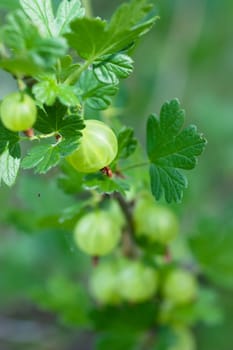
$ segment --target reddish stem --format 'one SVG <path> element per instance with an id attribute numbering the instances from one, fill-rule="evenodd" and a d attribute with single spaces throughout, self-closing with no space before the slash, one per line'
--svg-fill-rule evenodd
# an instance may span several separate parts
<path id="1" fill-rule="evenodd" d="M 28 137 L 30 138 L 34 136 L 34 129 L 32 128 L 29 129 L 24 131 L 24 134 Z"/>
<path id="2" fill-rule="evenodd" d="M 99 256 L 93 256 L 92 259 L 92 264 L 94 267 L 98 266 L 100 258 L 99 260 Z"/>
<path id="3" fill-rule="evenodd" d="M 168 263 L 170 263 L 172 259 L 171 253 L 170 252 L 168 248 L 166 248 L 165 257 L 165 261 Z"/>
<path id="4" fill-rule="evenodd" d="M 111 178 L 113 175 L 111 168 L 108 166 L 105 167 L 101 169 L 102 173 Z"/>

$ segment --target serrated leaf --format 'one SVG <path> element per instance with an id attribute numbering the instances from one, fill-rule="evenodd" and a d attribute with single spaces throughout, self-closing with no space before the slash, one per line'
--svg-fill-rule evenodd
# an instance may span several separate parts
<path id="1" fill-rule="evenodd" d="M 58 83 L 55 76 L 51 75 L 51 76 L 42 77 L 40 82 L 34 85 L 32 90 L 37 100 L 38 101 L 42 104 L 47 104 L 48 106 L 52 106 L 57 98 L 61 101 L 61 103 L 67 106 L 76 106 L 79 102 L 79 100 L 75 93 L 75 90 L 73 86 L 65 85 L 67 84 Z"/>
<path id="2" fill-rule="evenodd" d="M 120 53 L 117 54 L 109 55 L 102 57 L 98 60 L 94 62 L 93 67 L 94 73 L 97 79 L 101 82 L 107 84 L 116 84 L 118 83 L 120 78 L 126 78 L 130 75 L 133 70 L 133 60 L 127 55 Z"/>
<path id="3" fill-rule="evenodd" d="M 38 31 L 21 11 L 18 11 L 13 14 L 8 15 L 6 24 L 2 29 L 2 41 L 8 54 L 8 58 L 3 57 L 0 62 L 0 67 L 4 68 L 17 75 L 32 75 L 37 74 L 42 71 L 50 69 L 56 63 L 57 59 L 65 54 L 67 47 L 65 40 L 61 38 L 45 38 L 41 37 Z"/>
<path id="4" fill-rule="evenodd" d="M 100 173 L 101 174 L 93 174 L 87 175 L 84 179 L 83 183 L 83 187 L 86 189 L 94 189 L 102 193 L 107 193 L 109 194 L 115 192 L 119 192 L 123 194 L 128 190 L 129 190 L 129 186 L 127 182 L 121 179 L 113 177 L 114 178 L 110 178 Z"/>
<path id="5" fill-rule="evenodd" d="M 73 138 L 75 139 L 70 139 L 59 142 L 55 144 L 47 144 L 36 146 L 31 149 L 28 154 L 23 160 L 21 164 L 24 169 L 35 168 L 35 173 L 44 173 L 48 172 L 51 168 L 56 166 L 60 162 L 61 158 L 68 156 L 71 153 L 78 147 L 78 138 Z"/>
<path id="6" fill-rule="evenodd" d="M 152 26 L 156 19 L 156 17 L 146 18 L 151 9 L 151 5 L 148 5 L 146 0 L 133 0 L 128 4 L 123 4 L 112 17 L 109 23 L 98 18 L 83 18 L 75 20 L 71 24 L 71 32 L 66 35 L 69 45 L 75 49 L 81 57 L 90 61 L 107 54 L 112 54 L 123 50 L 139 37 L 147 32 Z"/>
<path id="7" fill-rule="evenodd" d="M 18 172 L 20 164 L 20 158 L 16 158 L 11 156 L 8 149 L 7 149 L 1 154 L 0 159 L 0 186 L 3 181 L 8 187 L 12 186 L 15 182 Z"/>
<path id="8" fill-rule="evenodd" d="M 53 36 L 53 35 L 55 31 L 55 21 L 52 6 L 51 0 L 20 0 L 20 4 L 24 11 L 43 36 Z"/>
<path id="9" fill-rule="evenodd" d="M 111 101 L 111 96 L 115 95 L 118 90 L 117 86 L 110 84 L 104 84 L 98 81 L 92 71 L 84 71 L 81 76 L 77 86 L 77 93 L 82 101 L 88 105 L 91 109 L 101 110 L 105 109 L 110 105 Z"/>
<path id="10" fill-rule="evenodd" d="M 1 121 L 0 122 L 0 154 L 2 154 L 8 147 L 10 155 L 15 158 L 20 158 L 21 153 L 20 155 L 19 137 L 18 133 L 10 131 L 4 127 Z"/>
<path id="11" fill-rule="evenodd" d="M 63 35 L 65 33 L 69 32 L 69 25 L 71 21 L 77 18 L 84 16 L 85 11 L 81 4 L 80 0 L 70 0 L 72 1 L 65 0 L 61 1 L 56 14 L 56 18 L 54 15 L 51 0 L 36 0 L 32 1 L 28 0 L 20 0 L 20 4 L 24 11 L 43 36 L 50 37 L 54 37 Z"/>
<path id="12" fill-rule="evenodd" d="M 58 35 L 62 35 L 67 32 L 70 31 L 69 24 L 76 18 L 83 17 L 85 13 L 85 11 L 81 4 L 80 0 L 70 0 L 72 1 L 63 0 L 60 4 L 57 11 L 56 16 L 56 21 L 55 19 L 56 25 L 56 34 Z"/>
<path id="13" fill-rule="evenodd" d="M 75 71 L 80 67 L 80 64 L 76 63 L 73 63 L 72 57 L 70 55 L 66 55 L 60 59 L 60 67 L 57 67 L 56 76 L 57 74 L 58 81 L 63 82 Z"/>
<path id="14" fill-rule="evenodd" d="M 233 227 L 224 227 L 215 223 L 215 225 L 204 225 L 200 231 L 195 235 L 192 236 L 189 241 L 192 252 L 200 265 L 203 272 L 215 283 L 227 288 L 233 288 L 233 256 L 232 252 L 233 248 Z"/>
<path id="15" fill-rule="evenodd" d="M 82 135 L 81 131 L 85 126 L 83 120 L 81 116 L 75 114 L 71 115 L 67 113 L 67 107 L 66 107 L 57 101 L 54 105 L 50 107 L 48 106 L 43 109 L 39 109 L 36 124 L 34 125 L 35 129 L 45 134 L 55 132 L 59 134 L 65 138 L 76 137 L 78 140 Z"/>
<path id="16" fill-rule="evenodd" d="M 120 158 L 127 158 L 132 154 L 134 153 L 138 144 L 137 140 L 134 136 L 134 131 L 133 129 L 128 127 L 125 127 L 119 132 L 118 137 L 118 153 L 117 157 Z"/>
<path id="17" fill-rule="evenodd" d="M 150 116 L 147 123 L 147 152 L 151 162 L 150 169 L 151 188 L 153 194 L 158 201 L 164 193 L 166 201 L 169 203 L 173 201 L 180 202 L 183 195 L 183 191 L 187 186 L 187 179 L 178 169 L 191 170 L 197 165 L 197 158 L 203 151 L 206 144 L 206 140 L 202 135 L 198 133 L 196 127 L 192 125 L 182 130 L 184 122 L 184 111 L 180 109 L 179 101 L 177 99 L 165 103 L 162 107 L 159 118 L 155 115 Z"/>

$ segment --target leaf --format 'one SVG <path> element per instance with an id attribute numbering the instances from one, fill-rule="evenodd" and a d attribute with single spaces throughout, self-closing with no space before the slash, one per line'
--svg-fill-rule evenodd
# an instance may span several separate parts
<path id="1" fill-rule="evenodd" d="M 84 16 L 84 10 L 81 6 L 80 0 L 73 0 L 69 1 L 65 0 L 61 1 L 56 14 L 56 19 L 54 16 L 51 0 L 36 0 L 32 1 L 28 0 L 20 0 L 20 3 L 24 11 L 43 36 L 49 37 L 53 37 L 60 36 L 69 31 L 69 25 L 72 20 L 80 17 Z"/>
<path id="2" fill-rule="evenodd" d="M 21 164 L 24 169 L 36 168 L 35 171 L 37 173 L 44 173 L 48 172 L 51 168 L 56 166 L 60 162 L 61 158 L 68 156 L 71 153 L 78 147 L 78 138 L 73 138 L 75 139 L 70 139 L 59 142 L 55 144 L 45 144 L 33 147 L 28 154 L 23 160 Z"/>
<path id="3" fill-rule="evenodd" d="M 124 181 L 118 178 L 113 177 L 111 178 L 107 177 L 107 176 L 100 173 L 98 174 L 92 174 L 88 175 L 84 178 L 83 185 L 84 188 L 90 190 L 94 189 L 97 190 L 102 193 L 108 193 L 119 192 L 123 194 L 124 196 L 125 192 L 125 191 L 129 190 L 129 184 Z"/>
<path id="4" fill-rule="evenodd" d="M 7 147 L 9 150 L 9 154 L 14 158 L 20 158 L 21 153 L 20 155 L 19 137 L 18 133 L 10 131 L 4 127 L 1 121 L 0 122 L 0 155 L 5 151 Z"/>
<path id="5" fill-rule="evenodd" d="M 45 77 L 42 77 L 40 82 L 34 85 L 32 91 L 38 101 L 42 104 L 46 104 L 50 106 L 54 104 L 56 99 L 58 98 L 61 102 L 63 104 L 67 106 L 75 106 L 79 104 L 79 102 L 78 98 L 75 93 L 74 87 L 64 84 L 59 84 L 56 79 L 56 77 L 52 75 L 49 75 Z"/>
<path id="6" fill-rule="evenodd" d="M 58 81 L 63 82 L 75 71 L 80 67 L 80 64 L 76 63 L 73 63 L 72 57 L 70 55 L 66 55 L 60 59 L 60 67 L 57 67 L 56 74 Z"/>
<path id="7" fill-rule="evenodd" d="M 134 153 L 138 144 L 137 140 L 134 136 L 134 131 L 133 129 L 128 127 L 125 127 L 121 129 L 118 135 L 118 153 L 117 158 L 127 158 L 132 154 Z"/>
<path id="8" fill-rule="evenodd" d="M 179 100 L 175 99 L 165 103 L 162 107 L 159 118 L 155 115 L 150 116 L 147 123 L 147 152 L 151 162 L 150 169 L 151 188 L 153 194 L 158 201 L 164 193 L 166 201 L 169 203 L 173 201 L 180 202 L 183 195 L 183 191 L 187 186 L 187 178 L 177 169 L 182 169 L 189 170 L 194 168 L 197 163 L 197 158 L 203 151 L 206 144 L 206 140 L 202 135 L 198 133 L 196 127 L 192 125 L 182 129 L 184 122 L 184 111 L 180 109 Z"/>
<path id="9" fill-rule="evenodd" d="M 66 34 L 69 45 L 76 50 L 81 57 L 90 61 L 94 61 L 99 57 L 109 54 L 116 53 L 123 50 L 142 35 L 146 33 L 152 26 L 156 19 L 156 16 L 147 17 L 152 7 L 151 5 L 147 4 L 147 0 L 133 0 L 128 4 L 123 4 L 112 17 L 109 23 L 98 18 L 85 18 L 77 19 L 71 23 L 71 33 Z"/>
<path id="10" fill-rule="evenodd" d="M 220 225 L 216 223 L 213 225 L 204 225 L 198 233 L 194 235 L 190 238 L 189 242 L 192 252 L 200 265 L 202 270 L 213 282 L 218 284 L 224 287 L 233 289 L 233 256 L 232 252 L 233 248 L 233 228 Z"/>
<path id="11" fill-rule="evenodd" d="M 34 125 L 35 129 L 45 134 L 55 132 L 66 138 L 74 137 L 78 140 L 82 135 L 81 131 L 85 126 L 83 120 L 81 116 L 75 114 L 70 116 L 67 112 L 67 107 L 66 107 L 57 101 L 54 105 L 50 107 L 48 106 L 43 109 L 39 109 L 36 124 Z"/>
<path id="12" fill-rule="evenodd" d="M 104 84 L 98 81 L 92 71 L 84 71 L 81 76 L 77 86 L 77 93 L 80 97 L 81 100 L 87 104 L 87 106 L 93 109 L 100 110 L 106 109 L 110 105 L 111 101 L 110 97 L 116 94 L 118 90 L 117 86 L 110 84 Z"/>
<path id="13" fill-rule="evenodd" d="M 98 60 L 95 61 L 93 65 L 94 73 L 97 79 L 101 82 L 107 84 L 116 84 L 118 83 L 120 78 L 126 78 L 130 75 L 133 70 L 133 60 L 127 55 L 120 53 L 117 54 L 109 55 L 102 57 Z"/>
<path id="14" fill-rule="evenodd" d="M 3 43 L 6 47 L 8 58 L 3 57 L 0 62 L 0 67 L 4 68 L 17 75 L 35 75 L 42 71 L 50 69 L 56 63 L 57 59 L 65 54 L 67 47 L 65 40 L 61 38 L 45 38 L 41 37 L 36 27 L 33 26 L 27 18 L 21 11 L 18 11 L 13 14 L 8 15 L 6 24 L 2 29 L 2 39 Z"/>
<path id="15" fill-rule="evenodd" d="M 71 194 L 75 194 L 79 192 L 81 192 L 82 188 L 83 178 L 83 174 L 76 171 L 68 162 L 64 161 L 61 165 L 61 169 L 62 173 L 59 177 L 58 180 L 58 186 L 66 193 Z"/>
<path id="16" fill-rule="evenodd" d="M 33 0 L 35 1 L 27 0 L 20 0 L 20 4 L 24 11 L 43 36 L 53 36 L 53 35 L 55 31 L 55 21 L 52 7 L 51 0 Z"/>
<path id="17" fill-rule="evenodd" d="M 81 4 L 80 0 L 70 0 L 72 1 L 63 0 L 60 4 L 57 11 L 56 18 L 56 31 L 58 36 L 68 32 L 70 31 L 69 24 L 76 18 L 83 17 L 85 13 L 85 11 Z"/>
<path id="18" fill-rule="evenodd" d="M 1 154 L 0 159 L 0 186 L 2 181 L 8 186 L 11 187 L 15 182 L 16 177 L 19 169 L 20 164 L 20 160 L 19 158 L 15 158 L 11 156 L 8 149 L 7 149 Z"/>

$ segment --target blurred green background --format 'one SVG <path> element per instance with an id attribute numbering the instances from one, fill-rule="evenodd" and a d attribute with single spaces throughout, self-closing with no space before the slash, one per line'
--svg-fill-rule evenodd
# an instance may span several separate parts
<path id="1" fill-rule="evenodd" d="M 183 224 L 184 238 L 197 231 L 201 237 L 199 245 L 194 242 L 191 246 L 202 267 L 220 294 L 221 303 L 225 311 L 225 320 L 223 324 L 215 327 L 197 327 L 198 350 L 232 350 L 233 338 L 233 300 L 232 296 L 233 282 L 233 224 L 232 220 L 233 204 L 233 120 L 232 67 L 233 55 L 232 24 L 233 0 L 162 0 L 155 1 L 156 11 L 160 17 L 152 31 L 140 41 L 133 55 L 135 62 L 135 72 L 126 82 L 122 83 L 120 93 L 114 104 L 123 123 L 134 127 L 143 144 L 146 119 L 151 112 L 158 113 L 163 102 L 174 97 L 178 97 L 186 111 L 186 121 L 197 125 L 208 139 L 208 146 L 196 169 L 188 175 L 190 187 L 186 190 L 183 203 L 174 209 L 179 215 Z M 60 226 L 58 220 L 61 210 L 74 204 L 74 200 L 60 191 L 56 184 L 57 172 L 51 173 L 47 176 L 38 178 L 22 170 L 16 185 L 11 189 L 2 186 L 0 192 L 1 245 L 0 250 L 0 350 L 52 349 L 60 350 L 83 349 L 92 349 L 93 334 L 88 330 L 89 326 L 85 313 L 89 306 L 89 300 L 84 293 L 80 283 L 86 283 L 90 266 L 90 261 L 75 249 L 68 228 Z M 93 13 L 104 18 L 109 18 L 114 9 L 123 1 L 93 0 Z M 15 88 L 15 83 L 4 73 L 0 71 L 0 93 L 1 97 Z M 0 1 L 3 18 L 5 9 L 17 6 L 17 1 Z M 48 228 L 48 222 L 57 223 L 57 230 Z M 69 279 L 77 280 L 76 289 L 69 283 Z M 79 329 L 66 325 L 69 323 L 78 324 Z M 47 307 L 54 312 L 47 312 Z M 62 319 L 60 323 L 57 314 Z"/>

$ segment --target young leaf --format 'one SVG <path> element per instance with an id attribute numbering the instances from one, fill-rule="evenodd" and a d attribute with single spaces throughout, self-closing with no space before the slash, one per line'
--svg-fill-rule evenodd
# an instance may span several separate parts
<path id="1" fill-rule="evenodd" d="M 156 17 L 146 18 L 152 7 L 147 4 L 147 0 L 133 0 L 128 4 L 123 4 L 112 17 L 109 23 L 98 18 L 90 19 L 92 18 L 83 18 L 75 20 L 71 24 L 71 33 L 66 34 L 69 45 L 76 50 L 81 57 L 89 61 L 93 61 L 107 54 L 113 54 L 123 50 L 142 35 L 150 30 L 156 19 Z"/>
<path id="2" fill-rule="evenodd" d="M 79 104 L 79 102 L 78 98 L 75 93 L 74 88 L 73 86 L 69 86 L 65 84 L 59 84 L 56 79 L 54 75 L 47 75 L 49 76 L 42 77 L 41 81 L 38 83 L 34 85 L 32 90 L 37 100 L 38 101 L 42 104 L 46 104 L 50 106 L 54 104 L 56 99 L 58 98 L 61 102 L 62 103 L 67 106 L 75 106 Z"/>
<path id="3" fill-rule="evenodd" d="M 60 36 L 69 31 L 69 25 L 72 20 L 80 17 L 84 16 L 84 10 L 81 6 L 80 0 L 73 0 L 69 1 L 65 0 L 61 1 L 56 14 L 56 19 L 54 16 L 51 0 L 37 0 L 33 1 L 27 0 L 20 0 L 20 4 L 24 11 L 43 36 L 50 37 Z"/>
<path id="4" fill-rule="evenodd" d="M 120 78 L 126 78 L 130 75 L 133 70 L 133 60 L 127 55 L 120 53 L 117 54 L 104 56 L 94 62 L 93 67 L 94 73 L 97 79 L 101 82 L 107 84 L 116 84 L 118 83 Z"/>
<path id="5" fill-rule="evenodd" d="M 102 110 L 107 108 L 110 105 L 111 101 L 110 95 L 111 97 L 117 93 L 118 89 L 116 85 L 108 84 L 104 84 L 98 81 L 92 71 L 85 71 L 81 76 L 77 86 L 78 88 L 77 94 L 79 95 L 83 102 L 85 102 L 90 108 L 98 110 Z"/>
<path id="6" fill-rule="evenodd" d="M 2 29 L 2 41 L 6 48 L 8 55 L 7 59 L 4 56 L 0 63 L 0 67 L 4 68 L 17 75 L 33 75 L 50 68 L 56 63 L 57 59 L 65 54 L 67 48 L 65 40 L 61 38 L 42 38 L 39 33 L 36 27 L 32 25 L 25 15 L 20 11 L 17 12 L 8 16 L 6 25 Z"/>
<path id="7" fill-rule="evenodd" d="M 159 118 L 155 115 L 151 115 L 148 120 L 147 127 L 147 152 L 151 162 L 150 169 L 151 186 L 152 192 L 158 201 L 164 192 L 165 200 L 169 203 L 173 201 L 180 202 L 182 198 L 184 188 L 187 187 L 187 178 L 177 169 L 182 169 L 189 170 L 194 168 L 197 163 L 197 158 L 203 151 L 206 144 L 206 141 L 202 135 L 198 133 L 195 126 L 191 125 L 181 130 L 184 122 L 184 111 L 180 109 L 179 101 L 177 99 L 165 103 L 162 107 Z"/>
<path id="8" fill-rule="evenodd" d="M 118 178 L 112 177 L 114 178 L 110 178 L 100 173 L 98 174 L 91 174 L 86 176 L 83 183 L 83 187 L 86 189 L 91 190 L 95 189 L 102 193 L 108 193 L 119 192 L 123 194 L 124 196 L 125 192 L 125 191 L 129 190 L 129 184 L 124 181 Z"/>
<path id="9" fill-rule="evenodd" d="M 33 0 L 35 1 L 27 0 L 20 0 L 20 4 L 24 11 L 43 36 L 53 36 L 53 35 L 55 31 L 55 21 L 52 7 L 51 0 Z"/>
<path id="10" fill-rule="evenodd" d="M 56 31 L 58 36 L 68 32 L 69 30 L 70 32 L 69 25 L 75 18 L 83 17 L 85 13 L 85 9 L 81 6 L 81 4 L 80 0 L 70 0 L 72 1 L 63 0 L 60 4 L 57 11 L 56 16 Z"/>
<path id="11" fill-rule="evenodd" d="M 136 148 L 138 143 L 136 138 L 134 137 L 134 133 L 133 129 L 128 127 L 125 127 L 119 132 L 118 137 L 118 153 L 117 157 L 120 158 L 127 158 L 134 152 Z"/>
<path id="12" fill-rule="evenodd" d="M 0 186 L 2 181 L 8 186 L 12 186 L 15 182 L 16 177 L 19 169 L 20 163 L 20 159 L 12 156 L 11 155 L 8 149 L 7 149 L 1 154 L 0 159 Z"/>
<path id="13" fill-rule="evenodd" d="M 31 149 L 28 154 L 23 160 L 21 164 L 24 169 L 36 168 L 35 171 L 37 173 L 44 173 L 48 172 L 51 168 L 56 166 L 60 162 L 61 158 L 68 156 L 71 153 L 78 147 L 78 139 L 76 138 L 61 141 L 55 144 L 45 144 L 37 146 Z"/>
<path id="14" fill-rule="evenodd" d="M 82 118 L 78 115 L 67 115 L 67 108 L 63 105 L 58 102 L 54 106 L 50 107 L 45 107 L 45 109 L 39 109 L 38 114 L 37 120 L 35 125 L 35 129 L 45 134 L 54 132 L 59 134 L 65 138 L 76 137 L 77 139 L 81 137 L 82 134 L 81 131 L 85 126 Z"/>

